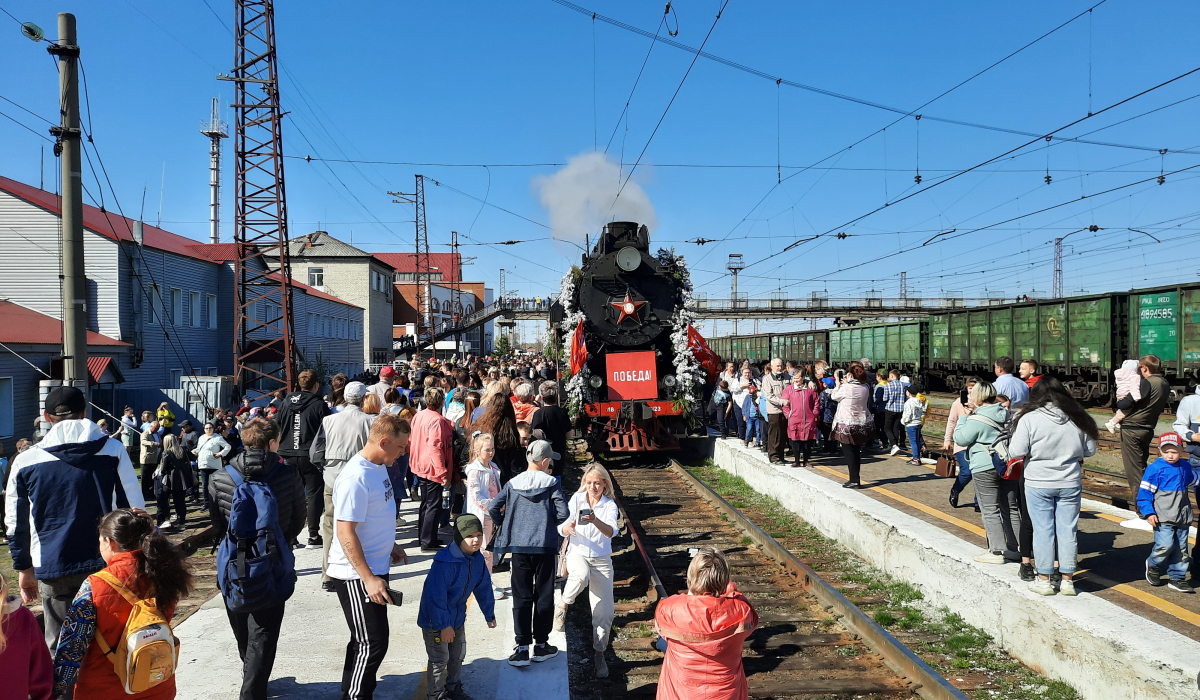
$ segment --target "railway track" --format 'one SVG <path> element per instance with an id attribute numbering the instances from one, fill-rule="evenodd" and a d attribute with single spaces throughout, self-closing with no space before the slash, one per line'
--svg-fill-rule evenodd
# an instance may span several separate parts
<path id="1" fill-rule="evenodd" d="M 654 695 L 663 656 L 655 647 L 653 615 L 656 602 L 667 595 L 686 591 L 686 570 L 695 547 L 709 545 L 723 550 L 730 563 L 735 584 L 760 613 L 759 627 L 746 641 L 742 656 L 752 697 L 825 697 L 959 699 L 966 697 L 874 621 L 825 579 L 676 463 L 644 466 L 612 466 L 622 518 L 634 544 L 616 559 L 617 599 L 637 601 L 618 603 L 615 626 L 622 631 L 613 648 L 623 656 L 626 688 L 633 697 Z"/>

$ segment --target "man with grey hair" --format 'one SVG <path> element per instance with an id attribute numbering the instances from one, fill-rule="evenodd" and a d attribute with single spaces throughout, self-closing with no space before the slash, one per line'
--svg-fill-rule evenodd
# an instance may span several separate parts
<path id="1" fill-rule="evenodd" d="M 517 399 L 513 406 L 517 421 L 531 421 L 533 414 L 539 409 L 534 401 L 535 390 L 532 383 L 528 381 L 522 381 L 514 390 L 513 392 Z"/>
<path id="2" fill-rule="evenodd" d="M 438 537 L 438 531 L 442 518 L 442 489 L 450 486 L 454 468 L 453 453 L 454 428 L 451 422 L 441 415 L 444 402 L 444 392 L 438 387 L 426 387 L 423 396 L 426 407 L 415 415 L 411 423 L 410 454 L 409 469 L 418 479 L 421 492 L 421 503 L 418 519 L 419 540 L 423 551 L 438 550 L 443 544 Z"/>
<path id="3" fill-rule="evenodd" d="M 771 463 L 779 463 L 783 461 L 784 446 L 787 428 L 787 420 L 783 410 L 785 404 L 782 395 L 788 383 L 783 372 L 783 361 L 779 357 L 772 359 L 770 366 L 770 372 L 764 375 L 762 383 L 762 388 L 767 404 L 768 440 L 768 455 Z"/>
<path id="4" fill-rule="evenodd" d="M 333 585 L 327 573 L 329 551 L 334 535 L 334 507 L 333 502 L 334 484 L 344 465 L 364 448 L 367 442 L 374 416 L 362 411 L 361 405 L 369 390 L 364 383 L 355 381 L 347 384 L 342 391 L 345 404 L 341 410 L 322 419 L 321 426 L 310 448 L 310 462 L 314 465 L 320 465 L 324 487 L 324 512 L 321 522 L 322 544 L 322 588 L 332 593 Z"/>
<path id="5" fill-rule="evenodd" d="M 539 391 L 543 406 L 534 412 L 530 421 L 530 431 L 542 430 L 545 437 L 551 444 L 554 452 L 560 455 L 553 463 L 551 475 L 558 479 L 560 486 L 564 468 L 568 434 L 572 427 L 569 413 L 559 405 L 559 391 L 558 384 L 552 380 L 541 383 Z"/>

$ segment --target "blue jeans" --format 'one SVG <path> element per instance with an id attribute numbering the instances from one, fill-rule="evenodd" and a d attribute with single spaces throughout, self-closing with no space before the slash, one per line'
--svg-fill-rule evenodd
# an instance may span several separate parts
<path id="1" fill-rule="evenodd" d="M 765 427 L 764 422 L 760 416 L 748 417 L 746 423 L 745 436 L 745 440 L 749 441 L 753 439 L 756 445 L 761 445 L 765 437 Z"/>
<path id="2" fill-rule="evenodd" d="M 921 425 L 916 426 L 905 426 L 905 430 L 907 435 L 909 444 L 911 448 L 913 460 L 919 460 L 921 450 L 923 447 L 923 439 L 921 433 Z"/>
<path id="3" fill-rule="evenodd" d="M 1147 562 L 1148 567 L 1157 571 L 1161 574 L 1165 568 L 1171 580 L 1184 580 L 1190 564 L 1188 549 L 1189 528 L 1185 526 L 1175 526 L 1160 523 L 1154 530 L 1154 545 Z"/>
<path id="4" fill-rule="evenodd" d="M 1025 493 L 1028 511 L 1033 527 L 1033 552 L 1037 570 L 1040 575 L 1050 575 L 1054 570 L 1055 553 L 1057 548 L 1059 571 L 1063 574 L 1072 574 L 1076 571 L 1077 555 L 1077 543 L 1076 534 L 1081 502 L 1081 487 L 1040 489 L 1026 483 Z"/>
<path id="5" fill-rule="evenodd" d="M 739 439 L 746 439 L 747 422 L 744 417 L 740 406 L 736 402 L 732 405 L 733 410 L 729 417 L 733 419 L 729 426 Z"/>

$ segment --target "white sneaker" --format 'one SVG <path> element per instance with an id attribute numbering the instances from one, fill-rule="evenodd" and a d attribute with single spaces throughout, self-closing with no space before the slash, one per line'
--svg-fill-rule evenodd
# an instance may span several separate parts
<path id="1" fill-rule="evenodd" d="M 1114 421 L 1110 420 L 1104 424 L 1106 429 L 1113 435 L 1117 434 L 1119 428 Z"/>
<path id="2" fill-rule="evenodd" d="M 899 453 L 900 451 L 900 447 L 898 446 L 893 446 L 891 449 L 889 454 L 893 456 Z"/>
<path id="3" fill-rule="evenodd" d="M 1062 578 L 1058 592 L 1062 595 L 1069 596 L 1073 596 L 1078 595 L 1071 579 Z"/>
<path id="4" fill-rule="evenodd" d="M 1003 564 L 1007 562 L 1005 558 L 1002 554 L 998 554 L 987 552 L 986 553 L 978 555 L 973 558 L 976 562 L 988 564 Z"/>
<path id="5" fill-rule="evenodd" d="M 495 600 L 502 600 L 506 598 L 506 593 L 500 587 L 495 587 L 493 590 Z"/>
<path id="6" fill-rule="evenodd" d="M 1037 579 L 1029 584 L 1029 590 L 1037 594 L 1044 596 L 1050 596 L 1055 595 L 1055 590 L 1048 579 L 1043 579 L 1039 576 Z M 1073 584 L 1071 588 L 1072 593 L 1068 595 L 1073 595 Z M 1068 582 L 1064 579 L 1064 584 Z"/>

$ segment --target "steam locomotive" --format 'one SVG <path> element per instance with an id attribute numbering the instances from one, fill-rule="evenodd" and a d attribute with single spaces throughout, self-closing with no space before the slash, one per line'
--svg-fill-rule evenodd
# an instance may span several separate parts
<path id="1" fill-rule="evenodd" d="M 601 236 L 583 260 L 575 288 L 574 307 L 583 314 L 583 342 L 586 346 L 586 369 L 579 374 L 586 378 L 578 426 L 588 439 L 593 452 L 619 453 L 679 449 L 679 439 L 688 433 L 687 403 L 677 399 L 688 389 L 678 385 L 672 336 L 674 312 L 683 304 L 686 282 L 675 270 L 669 257 L 651 255 L 648 228 L 633 222 L 615 222 L 606 225 Z"/>

